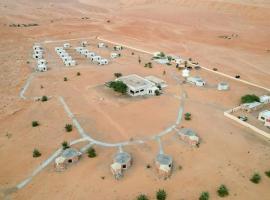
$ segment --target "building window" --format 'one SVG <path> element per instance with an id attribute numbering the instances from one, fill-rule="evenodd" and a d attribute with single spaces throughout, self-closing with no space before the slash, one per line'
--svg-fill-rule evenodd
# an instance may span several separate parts
<path id="1" fill-rule="evenodd" d="M 136 91 L 136 93 L 139 93 L 139 91 Z"/>
<path id="2" fill-rule="evenodd" d="M 265 120 L 265 118 L 263 117 L 260 118 L 263 120 Z"/>
<path id="3" fill-rule="evenodd" d="M 132 90 L 129 91 L 131 92 L 129 93 L 134 94 L 134 91 Z"/>
<path id="4" fill-rule="evenodd" d="M 144 90 L 145 89 L 141 89 L 140 92 L 143 92 Z"/>

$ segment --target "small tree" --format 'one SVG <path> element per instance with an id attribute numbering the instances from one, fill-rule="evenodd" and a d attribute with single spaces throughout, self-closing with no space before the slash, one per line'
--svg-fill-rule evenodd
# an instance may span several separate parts
<path id="1" fill-rule="evenodd" d="M 62 149 L 64 150 L 70 148 L 70 147 L 67 141 L 64 141 L 62 144 Z"/>
<path id="2" fill-rule="evenodd" d="M 64 77 L 64 81 L 67 81 L 68 80 L 67 77 Z"/>
<path id="3" fill-rule="evenodd" d="M 150 68 L 152 68 L 152 63 L 150 61 L 148 64 L 149 69 Z"/>
<path id="4" fill-rule="evenodd" d="M 96 152 L 94 148 L 90 147 L 87 151 L 88 157 L 93 158 L 97 156 Z"/>
<path id="5" fill-rule="evenodd" d="M 258 184 L 261 180 L 261 176 L 257 173 L 255 173 L 250 179 L 250 181 L 256 184 Z"/>
<path id="6" fill-rule="evenodd" d="M 37 121 L 32 121 L 32 127 L 36 127 L 39 126 L 39 122 Z"/>
<path id="7" fill-rule="evenodd" d="M 41 101 L 43 102 L 48 101 L 48 97 L 46 96 L 42 96 Z"/>
<path id="8" fill-rule="evenodd" d="M 259 102 L 260 100 L 261 99 L 257 96 L 253 94 L 251 95 L 252 94 L 248 94 L 241 97 L 241 103 L 246 103 Z"/>
<path id="9" fill-rule="evenodd" d="M 77 72 L 77 76 L 80 76 L 82 74 L 79 72 Z"/>
<path id="10" fill-rule="evenodd" d="M 126 94 L 128 88 L 126 84 L 121 81 L 113 81 L 109 83 L 109 87 L 114 89 L 114 91 L 124 94 Z"/>
<path id="11" fill-rule="evenodd" d="M 159 189 L 156 193 L 156 199 L 159 200 L 165 200 L 167 196 L 167 194 L 164 189 Z"/>
<path id="12" fill-rule="evenodd" d="M 158 96 L 161 94 L 159 90 L 155 90 L 155 95 Z"/>
<path id="13" fill-rule="evenodd" d="M 66 124 L 65 127 L 66 132 L 70 132 L 74 129 L 73 128 L 72 124 Z"/>
<path id="14" fill-rule="evenodd" d="M 122 73 L 114 73 L 114 75 L 117 79 L 118 78 L 122 76 Z"/>
<path id="15" fill-rule="evenodd" d="M 209 198 L 209 193 L 207 192 L 202 192 L 199 198 L 199 200 L 208 200 Z"/>
<path id="16" fill-rule="evenodd" d="M 141 194 L 135 199 L 140 200 L 149 200 L 149 199 L 145 194 Z"/>
<path id="17" fill-rule="evenodd" d="M 265 175 L 270 178 L 270 170 L 268 171 L 267 172 L 266 170 Z"/>
<path id="18" fill-rule="evenodd" d="M 158 56 L 162 58 L 164 58 L 166 56 L 164 52 L 160 52 Z"/>
<path id="19" fill-rule="evenodd" d="M 34 158 L 42 156 L 41 155 L 41 154 L 38 149 L 34 149 L 33 152 L 33 156 Z"/>
<path id="20" fill-rule="evenodd" d="M 185 120 L 191 120 L 191 113 L 185 113 Z"/>
<path id="21" fill-rule="evenodd" d="M 221 185 L 218 189 L 217 192 L 220 197 L 224 197 L 229 195 L 229 192 L 226 186 L 225 185 Z"/>

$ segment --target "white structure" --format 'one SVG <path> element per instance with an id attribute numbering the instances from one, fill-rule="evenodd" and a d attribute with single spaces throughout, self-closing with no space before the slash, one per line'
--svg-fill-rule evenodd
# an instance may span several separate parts
<path id="1" fill-rule="evenodd" d="M 70 43 L 64 43 L 63 46 L 66 50 L 67 49 L 71 47 Z"/>
<path id="2" fill-rule="evenodd" d="M 265 110 L 261 112 L 260 111 L 258 118 L 259 120 L 265 123 L 264 125 L 268 127 L 270 127 L 270 111 L 269 110 Z"/>
<path id="3" fill-rule="evenodd" d="M 205 81 L 203 81 L 200 77 L 196 76 L 194 77 L 189 77 L 187 78 L 187 82 L 189 82 L 197 86 L 201 87 L 205 85 L 206 84 Z"/>
<path id="4" fill-rule="evenodd" d="M 42 65 L 47 64 L 47 61 L 44 59 L 40 59 L 37 61 L 38 65 Z"/>
<path id="5" fill-rule="evenodd" d="M 36 59 L 42 59 L 43 57 L 43 55 L 41 54 L 33 54 L 33 58 Z"/>
<path id="6" fill-rule="evenodd" d="M 260 96 L 260 102 L 262 103 L 266 103 L 264 104 L 269 103 L 270 103 L 270 96 L 266 95 L 262 95 L 264 96 Z"/>
<path id="7" fill-rule="evenodd" d="M 105 43 L 98 43 L 98 48 L 106 48 L 106 47 Z"/>
<path id="8" fill-rule="evenodd" d="M 110 62 L 106 59 L 103 58 L 99 60 L 98 63 L 100 65 L 106 65 Z"/>
<path id="9" fill-rule="evenodd" d="M 117 51 L 119 51 L 123 49 L 124 48 L 120 45 L 116 45 L 115 47 L 114 45 L 114 50 Z"/>
<path id="10" fill-rule="evenodd" d="M 168 58 L 158 58 L 160 59 L 155 59 L 154 61 L 160 64 L 168 64 L 169 62 Z"/>
<path id="11" fill-rule="evenodd" d="M 93 52 L 88 52 L 86 56 L 88 57 L 86 58 L 90 58 L 90 59 L 95 56 L 97 55 Z"/>
<path id="12" fill-rule="evenodd" d="M 39 44 L 34 44 L 33 46 L 33 50 L 42 50 L 43 49 L 41 45 Z"/>
<path id="13" fill-rule="evenodd" d="M 263 105 L 263 104 L 259 102 L 253 102 L 251 103 L 247 103 L 241 104 L 241 108 L 246 111 L 249 112 L 256 110 L 264 106 Z"/>
<path id="14" fill-rule="evenodd" d="M 127 93 L 131 96 L 136 96 L 151 95 L 155 95 L 155 91 L 158 90 L 159 90 L 155 85 L 155 84 L 150 81 L 135 74 L 131 74 L 133 75 L 124 76 L 117 79 L 115 80 L 117 81 L 121 81 L 126 84 L 128 88 Z"/>
<path id="15" fill-rule="evenodd" d="M 75 66 L 76 65 L 76 61 L 74 60 L 66 60 L 68 61 L 64 61 L 65 66 Z"/>
<path id="16" fill-rule="evenodd" d="M 144 78 L 155 84 L 155 86 L 162 88 L 168 87 L 167 86 L 167 85 L 165 81 L 161 79 L 154 76 L 148 76 Z"/>
<path id="17" fill-rule="evenodd" d="M 40 72 L 46 72 L 48 69 L 46 64 L 38 64 L 36 70 Z"/>
<path id="18" fill-rule="evenodd" d="M 102 59 L 101 56 L 96 56 L 98 55 L 94 56 L 91 58 L 92 61 L 97 62 L 101 60 Z"/>
<path id="19" fill-rule="evenodd" d="M 80 53 L 84 48 L 85 47 L 76 47 L 75 50 Z"/>
<path id="20" fill-rule="evenodd" d="M 186 67 L 183 71 L 182 69 L 182 76 L 185 78 L 189 77 L 190 72 Z"/>
<path id="21" fill-rule="evenodd" d="M 187 128 L 183 128 L 179 130 L 178 129 L 177 133 L 183 141 L 191 145 L 191 146 L 195 146 L 199 144 L 199 140 L 200 140 L 196 133 L 197 132 L 195 132 L 191 129 Z"/>
<path id="22" fill-rule="evenodd" d="M 111 58 L 116 58 L 120 57 L 121 54 L 113 52 L 110 54 Z"/>
<path id="23" fill-rule="evenodd" d="M 88 45 L 87 41 L 82 41 L 81 44 L 82 47 L 86 47 L 87 43 Z"/>
<path id="24" fill-rule="evenodd" d="M 220 83 L 219 83 L 217 88 L 219 91 L 224 90 L 228 90 L 229 88 L 229 84 L 227 83 L 222 82 Z"/>

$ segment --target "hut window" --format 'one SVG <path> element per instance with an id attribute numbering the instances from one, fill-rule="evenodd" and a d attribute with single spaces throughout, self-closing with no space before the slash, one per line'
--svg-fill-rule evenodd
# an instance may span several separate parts
<path id="1" fill-rule="evenodd" d="M 171 164 L 169 166 L 171 169 Z"/>
<path id="2" fill-rule="evenodd" d="M 68 162 L 71 163 L 72 163 L 72 159 L 69 159 Z"/>
<path id="3" fill-rule="evenodd" d="M 125 168 L 127 167 L 125 163 L 122 167 L 124 168 L 122 169 L 127 169 Z"/>

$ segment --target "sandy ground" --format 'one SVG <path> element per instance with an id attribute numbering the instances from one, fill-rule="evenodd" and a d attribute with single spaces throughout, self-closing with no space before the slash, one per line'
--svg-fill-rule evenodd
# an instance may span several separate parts
<path id="1" fill-rule="evenodd" d="M 241 78 L 269 88 L 270 38 L 270 3 L 266 0 L 209 1 L 181 0 L 124 0 L 65 1 L 55 0 L 45 1 L 1 0 L 0 5 L 0 77 L 0 155 L 1 159 L 0 182 L 0 199 L 122 199 L 134 199 L 140 193 L 147 193 L 153 200 L 155 192 L 158 188 L 164 188 L 168 193 L 168 199 L 197 199 L 201 191 L 209 191 L 212 199 L 219 199 L 215 191 L 220 184 L 226 184 L 230 190 L 230 196 L 226 199 L 265 200 L 270 199 L 270 181 L 263 172 L 270 169 L 270 144 L 266 139 L 224 117 L 222 112 L 239 104 L 240 97 L 247 93 L 262 95 L 265 91 L 201 70 L 191 72 L 192 75 L 199 75 L 208 82 L 204 89 L 185 84 L 182 91 L 170 74 L 174 74 L 180 78 L 181 73 L 172 66 L 162 66 L 157 64 L 151 69 L 144 68 L 143 64 L 151 59 L 149 55 L 125 49 L 122 57 L 103 67 L 97 67 L 71 49 L 69 52 L 80 64 L 70 69 L 65 68 L 52 49 L 64 42 L 45 44 L 45 57 L 49 63 L 49 72 L 36 74 L 25 95 L 28 97 L 46 95 L 53 97 L 46 103 L 19 99 L 19 93 L 26 80 L 35 67 L 35 61 L 30 57 L 33 42 L 102 36 L 107 39 L 150 51 L 159 51 L 194 58 L 204 66 L 214 68 L 233 76 L 239 74 Z M 165 152 L 173 156 L 174 162 L 174 170 L 171 178 L 165 181 L 157 178 L 154 168 L 154 158 L 159 149 L 156 141 L 150 141 L 141 145 L 128 146 L 123 149 L 133 154 L 134 164 L 121 181 L 115 181 L 108 168 L 117 149 L 96 146 L 98 157 L 92 160 L 84 156 L 80 162 L 62 173 L 56 173 L 51 165 L 41 172 L 25 188 L 9 194 L 6 189 L 13 187 L 29 175 L 37 166 L 57 149 L 64 140 L 69 141 L 80 138 L 76 130 L 66 134 L 64 127 L 70 120 L 56 96 L 63 96 L 82 126 L 93 138 L 111 143 L 149 137 L 161 131 L 175 122 L 183 89 L 188 92 L 183 111 L 192 113 L 192 120 L 182 122 L 179 126 L 190 127 L 196 131 L 203 140 L 200 148 L 194 149 L 183 143 L 172 133 L 162 138 L 162 142 Z M 155 75 L 165 80 L 169 85 L 162 96 L 158 97 L 132 99 L 117 95 L 104 86 L 104 82 L 112 79 L 115 72 L 126 74 L 136 73 L 142 76 Z M 95 48 L 97 40 L 89 38 L 90 48 L 105 57 L 109 56 L 110 50 Z M 227 92 L 220 92 L 215 89 L 217 82 L 227 81 L 232 88 Z M 255 171 L 262 175 L 262 182 L 257 186 L 248 180 Z M 38 27 L 8 27 L 14 23 L 38 23 Z M 43 155 L 36 159 L 32 158 L 33 148 L 39 148 Z M 41 126 L 32 129 L 31 123 L 34 119 L 40 121 Z M 237 35 L 229 40 L 218 36 L 230 36 Z M 75 47 L 80 40 L 75 40 L 70 43 Z M 138 55 L 142 60 L 142 64 L 138 65 Z M 151 165 L 152 169 L 146 169 L 147 164 Z M 79 70 L 82 76 L 75 76 Z M 64 77 L 68 78 L 67 82 L 62 81 Z M 165 69 L 166 75 L 161 75 Z M 177 169 L 181 165 L 183 170 Z"/>

